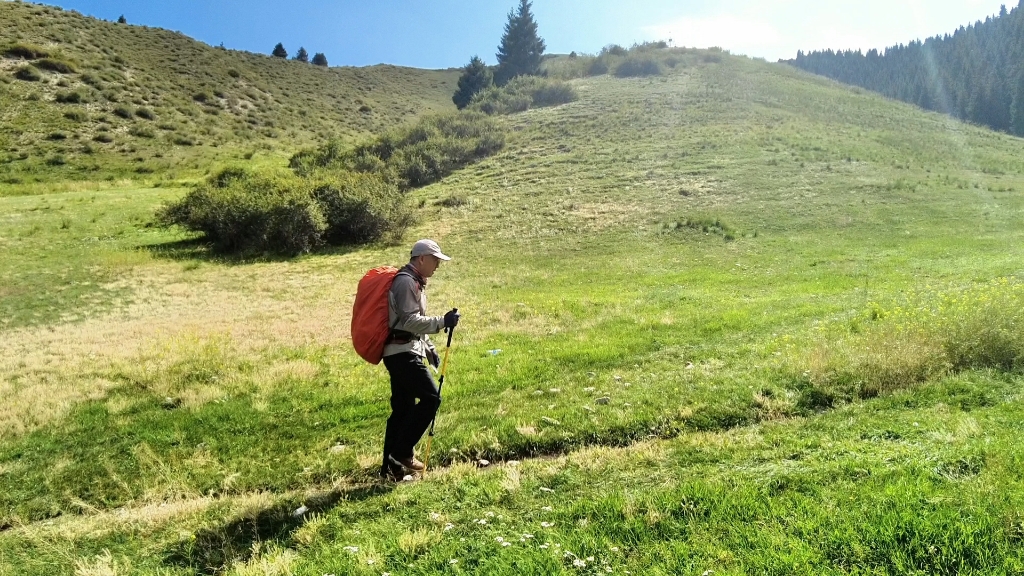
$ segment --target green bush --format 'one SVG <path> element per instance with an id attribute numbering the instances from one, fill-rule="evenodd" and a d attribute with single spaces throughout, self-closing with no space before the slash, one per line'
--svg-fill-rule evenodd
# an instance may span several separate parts
<path id="1" fill-rule="evenodd" d="M 44 49 L 34 45 L 28 44 L 17 43 L 7 46 L 3 51 L 3 56 L 10 58 L 19 58 L 27 60 L 34 60 L 48 57 L 49 53 Z"/>
<path id="2" fill-rule="evenodd" d="M 564 82 L 532 76 L 520 76 L 501 87 L 493 86 L 477 94 L 468 108 L 490 115 L 515 113 L 524 111 L 533 107 L 553 106 L 575 101 L 578 97 L 574 89 Z"/>
<path id="3" fill-rule="evenodd" d="M 319 245 L 326 225 L 323 215 L 309 194 L 302 189 L 302 181 L 294 176 L 259 173 L 231 173 L 229 177 L 219 174 L 193 189 L 180 201 L 166 205 L 157 212 L 157 221 L 166 226 L 177 225 L 192 231 L 200 232 L 219 250 L 233 252 L 278 252 L 295 254 L 309 251 Z"/>
<path id="4" fill-rule="evenodd" d="M 64 117 L 70 120 L 77 122 L 81 122 L 86 121 L 88 117 L 87 113 L 81 110 L 70 110 L 64 113 Z"/>
<path id="5" fill-rule="evenodd" d="M 23 65 L 16 70 L 13 76 L 19 80 L 33 82 L 38 81 L 42 79 L 42 75 L 38 69 L 30 65 Z"/>
<path id="6" fill-rule="evenodd" d="M 157 220 L 164 226 L 178 225 L 192 231 L 203 233 L 216 249 L 229 252 L 298 254 L 309 252 L 324 244 L 363 243 L 401 234 L 411 222 L 411 211 L 406 207 L 404 196 L 394 187 L 375 175 L 342 173 L 320 173 L 309 179 L 286 174 L 251 172 L 238 168 L 228 168 L 212 176 L 179 201 L 165 205 L 157 212 Z"/>
<path id="7" fill-rule="evenodd" d="M 55 96 L 56 103 L 75 104 L 88 102 L 88 96 L 83 92 L 79 90 L 74 90 L 72 91 L 66 91 L 58 92 Z"/>
<path id="8" fill-rule="evenodd" d="M 114 108 L 113 112 L 115 115 L 124 119 L 131 119 L 133 116 L 133 111 L 129 107 L 121 105 Z"/>
<path id="9" fill-rule="evenodd" d="M 308 175 L 325 168 L 377 174 L 402 189 L 427 185 L 470 163 L 493 154 L 504 146 L 504 134 L 494 121 L 479 112 L 460 112 L 426 117 L 414 126 L 386 132 L 373 141 L 349 150 L 336 140 L 316 149 L 302 151 L 291 158 L 290 167 L 301 175 Z"/>
<path id="10" fill-rule="evenodd" d="M 138 117 L 148 120 L 155 120 L 156 116 L 154 112 L 147 108 L 143 107 L 136 110 L 135 113 Z"/>
<path id="11" fill-rule="evenodd" d="M 615 68 L 615 76 L 620 78 L 629 77 L 639 77 L 660 75 L 662 72 L 659 62 L 654 58 L 650 56 L 630 55 Z"/>
<path id="12" fill-rule="evenodd" d="M 326 219 L 327 229 L 324 234 L 324 242 L 334 245 L 371 242 L 381 239 L 397 239 L 413 221 L 412 213 L 399 189 L 376 174 L 367 174 L 339 172 L 315 179 L 312 189 L 312 196 L 320 207 Z"/>
<path id="13" fill-rule="evenodd" d="M 53 58 L 44 58 L 34 62 L 34 65 L 39 68 L 63 74 L 75 73 L 76 69 L 71 63 L 61 59 Z"/>

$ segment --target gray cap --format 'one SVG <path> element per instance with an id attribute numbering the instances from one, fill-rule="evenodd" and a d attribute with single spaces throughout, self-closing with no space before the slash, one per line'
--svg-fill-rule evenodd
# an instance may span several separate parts
<path id="1" fill-rule="evenodd" d="M 432 255 L 446 261 L 451 259 L 450 257 L 442 253 L 439 246 L 436 241 L 429 239 L 422 239 L 415 243 L 411 251 L 411 257 L 413 258 L 424 255 Z"/>

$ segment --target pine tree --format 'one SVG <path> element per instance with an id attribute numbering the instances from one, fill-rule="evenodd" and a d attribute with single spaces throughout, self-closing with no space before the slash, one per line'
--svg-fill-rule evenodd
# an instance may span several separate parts
<path id="1" fill-rule="evenodd" d="M 491 86 L 493 82 L 493 77 L 492 73 L 483 61 L 477 56 L 473 56 L 470 62 L 463 68 L 463 72 L 458 81 L 458 88 L 452 99 L 458 109 L 463 109 L 469 104 L 475 94 Z"/>
<path id="2" fill-rule="evenodd" d="M 280 58 L 287 58 L 288 54 L 282 43 L 278 43 L 274 48 L 272 52 L 272 56 Z"/>
<path id="3" fill-rule="evenodd" d="M 122 15 L 118 18 L 117 23 L 122 24 L 127 24 L 127 21 L 124 15 Z"/>
<path id="4" fill-rule="evenodd" d="M 309 57 L 307 52 L 304 47 L 300 47 L 295 55 L 294 60 L 305 62 L 309 62 Z"/>
<path id="5" fill-rule="evenodd" d="M 328 62 L 326 56 L 322 53 L 316 53 L 312 59 L 312 64 L 324 67 L 328 67 Z"/>
<path id="6" fill-rule="evenodd" d="M 498 66 L 494 76 L 495 83 L 502 86 L 518 75 L 539 75 L 542 56 L 546 47 L 544 41 L 537 35 L 537 25 L 530 10 L 532 3 L 527 0 L 520 0 L 518 11 L 509 11 L 508 18 L 497 54 Z"/>

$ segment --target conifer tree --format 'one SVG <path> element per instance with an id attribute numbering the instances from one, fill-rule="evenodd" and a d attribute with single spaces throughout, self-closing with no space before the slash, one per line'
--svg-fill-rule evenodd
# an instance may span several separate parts
<path id="1" fill-rule="evenodd" d="M 127 24 L 127 21 L 124 15 L 122 15 L 118 18 L 117 23 L 122 24 Z"/>
<path id="2" fill-rule="evenodd" d="M 538 36 L 536 23 L 531 12 L 532 3 L 527 0 L 520 0 L 518 11 L 509 11 L 508 18 L 497 54 L 498 66 L 494 76 L 495 83 L 502 86 L 518 75 L 539 75 L 542 56 L 546 47 L 543 39 Z"/>
<path id="3" fill-rule="evenodd" d="M 493 77 L 492 73 L 483 61 L 477 56 L 473 56 L 470 62 L 463 68 L 463 72 L 458 81 L 458 88 L 452 99 L 458 109 L 463 109 L 469 104 L 475 94 L 491 86 L 493 82 Z"/>
<path id="4" fill-rule="evenodd" d="M 312 64 L 324 67 L 328 67 L 328 62 L 326 56 L 322 53 L 316 53 L 312 59 Z"/>
<path id="5" fill-rule="evenodd" d="M 295 55 L 294 60 L 305 62 L 309 62 L 309 57 L 307 52 L 304 47 L 300 47 Z"/>
<path id="6" fill-rule="evenodd" d="M 288 54 L 282 43 L 278 43 L 274 48 L 272 52 L 272 56 L 280 58 L 287 58 Z"/>

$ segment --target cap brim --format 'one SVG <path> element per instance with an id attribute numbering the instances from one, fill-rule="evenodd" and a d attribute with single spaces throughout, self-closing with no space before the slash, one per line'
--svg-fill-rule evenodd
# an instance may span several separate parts
<path id="1" fill-rule="evenodd" d="M 447 261 L 451 260 L 451 257 L 448 256 L 440 252 L 437 252 L 432 254 L 442 260 Z"/>

